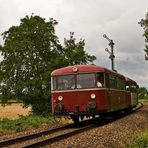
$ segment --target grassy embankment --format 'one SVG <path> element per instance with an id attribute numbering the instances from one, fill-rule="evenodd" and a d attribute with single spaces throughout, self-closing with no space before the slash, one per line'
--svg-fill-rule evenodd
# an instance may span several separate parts
<path id="1" fill-rule="evenodd" d="M 127 139 L 126 144 L 125 143 L 126 147 L 131 148 L 148 148 L 148 129 L 146 129 L 141 131 L 140 131 L 135 134 L 131 139 Z"/>
<path id="2" fill-rule="evenodd" d="M 47 117 L 38 116 L 34 116 L 30 115 L 32 116 L 21 116 L 17 119 L 14 120 L 5 118 L 0 120 L 0 135 L 2 135 L 14 133 L 27 130 L 34 129 L 45 126 L 49 126 L 54 124 L 60 121 L 56 118 L 55 118 L 51 115 L 50 115 Z"/>
<path id="3" fill-rule="evenodd" d="M 133 136 L 132 137 L 132 138 L 127 140 L 126 143 L 126 147 L 131 148 L 148 148 L 148 126 L 146 126 L 145 129 L 141 130 L 138 132 Z M 138 101 L 141 102 L 145 104 L 148 104 L 148 99 L 142 99 Z"/>
<path id="4" fill-rule="evenodd" d="M 45 126 L 49 126 L 54 124 L 60 121 L 60 119 L 53 117 L 55 116 L 50 115 L 46 117 L 31 115 L 29 115 L 31 110 L 31 108 L 24 109 L 21 105 L 22 104 L 13 103 L 6 106 L 5 107 L 0 105 L 0 135 L 2 135 L 14 133 L 27 130 L 33 129 Z"/>
<path id="5" fill-rule="evenodd" d="M 13 105 L 4 107 L 0 107 L 0 135 L 2 135 L 14 133 L 27 130 L 38 128 L 46 125 L 52 125 L 60 121 L 60 119 L 53 117 L 55 116 L 49 115 L 48 117 L 34 116 L 32 115 L 28 116 L 30 109 L 26 111 L 21 108 L 20 109 L 20 105 L 16 105 L 16 103 L 13 107 Z M 148 127 L 147 127 L 142 131 L 141 131 L 133 136 L 134 137 L 130 139 L 127 144 L 127 147 L 140 147 L 138 148 L 144 147 L 148 147 Z M 148 100 L 140 100 L 140 102 L 144 102 L 144 103 L 148 104 Z M 17 115 L 20 114 L 19 116 Z M 6 118 L 7 117 L 9 118 Z"/>

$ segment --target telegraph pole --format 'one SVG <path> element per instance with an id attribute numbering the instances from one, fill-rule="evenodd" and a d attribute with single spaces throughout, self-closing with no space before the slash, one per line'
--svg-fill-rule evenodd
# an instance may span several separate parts
<path id="1" fill-rule="evenodd" d="M 109 45 L 111 49 L 111 52 L 110 49 L 109 51 L 107 47 L 106 49 L 104 50 L 110 54 L 109 58 L 111 59 L 111 67 L 113 71 L 117 71 L 115 70 L 114 57 L 115 59 L 114 50 L 113 49 L 115 44 L 114 44 L 113 40 L 109 39 L 106 35 L 105 33 L 103 36 L 103 37 L 107 39 L 109 41 Z"/>
<path id="2" fill-rule="evenodd" d="M 146 54 L 145 55 L 145 60 L 148 60 L 148 50 L 145 49 Z"/>

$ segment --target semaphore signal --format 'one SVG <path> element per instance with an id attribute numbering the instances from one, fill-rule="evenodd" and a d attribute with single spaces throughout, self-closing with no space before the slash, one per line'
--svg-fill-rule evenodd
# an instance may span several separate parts
<path id="1" fill-rule="evenodd" d="M 109 41 L 109 46 L 111 47 L 111 51 L 107 48 L 104 50 L 110 54 L 109 58 L 111 59 L 111 67 L 113 71 L 117 71 L 115 69 L 114 59 L 115 57 L 114 53 L 113 48 L 115 44 L 114 44 L 113 40 L 109 39 L 106 35 L 105 33 L 103 36 L 105 38 Z"/>

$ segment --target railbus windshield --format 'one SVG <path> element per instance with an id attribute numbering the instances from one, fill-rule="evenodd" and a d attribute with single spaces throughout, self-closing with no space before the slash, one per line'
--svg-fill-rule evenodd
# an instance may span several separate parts
<path id="1" fill-rule="evenodd" d="M 52 76 L 51 81 L 51 89 L 54 90 L 66 90 L 79 89 L 83 89 L 99 87 L 103 87 L 104 83 L 104 77 L 103 73 L 82 73 L 80 74 L 74 74 L 64 75 Z"/>

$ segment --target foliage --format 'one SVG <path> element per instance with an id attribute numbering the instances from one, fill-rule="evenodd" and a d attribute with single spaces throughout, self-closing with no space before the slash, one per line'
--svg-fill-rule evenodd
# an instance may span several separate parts
<path id="1" fill-rule="evenodd" d="M 145 16 L 145 19 L 140 19 L 142 20 L 138 23 L 141 25 L 142 28 L 143 26 L 144 32 L 143 36 L 145 37 L 145 44 L 146 42 L 145 48 L 146 56 L 145 54 L 145 59 L 148 60 L 148 12 Z"/>
<path id="2" fill-rule="evenodd" d="M 37 102 L 42 104 L 46 104 L 45 108 L 47 109 L 46 106 L 49 105 L 50 100 L 49 99 L 49 75 L 51 62 L 51 56 L 57 55 L 58 51 L 57 46 L 58 48 L 58 41 L 55 35 L 54 26 L 58 23 L 52 19 L 48 22 L 47 22 L 42 18 L 38 16 L 31 16 L 30 19 L 27 15 L 25 18 L 21 19 L 21 23 L 20 26 L 13 26 L 7 31 L 3 33 L 4 41 L 5 41 L 4 45 L 1 49 L 2 54 L 5 59 L 1 62 L 0 69 L 0 74 L 2 78 L 1 84 L 1 90 L 4 97 L 3 99 L 7 98 L 8 99 L 18 98 L 25 102 L 25 106 L 31 104 L 34 111 L 38 114 L 41 112 L 40 108 L 33 103 Z M 43 114 L 46 113 L 46 110 L 43 110 Z"/>
<path id="3" fill-rule="evenodd" d="M 64 51 L 65 61 L 67 64 L 68 65 L 86 64 L 89 62 L 87 61 L 92 62 L 97 58 L 95 56 L 91 56 L 86 53 L 84 49 L 85 44 L 84 40 L 81 39 L 78 43 L 76 43 L 76 39 L 73 37 L 74 33 L 72 32 L 70 32 L 70 39 L 64 39 Z"/>
<path id="4" fill-rule="evenodd" d="M 148 91 L 145 87 L 141 87 L 139 88 L 138 89 L 138 98 L 141 99 L 148 99 Z"/>
<path id="5" fill-rule="evenodd" d="M 50 125 L 54 124 L 58 122 L 58 119 L 57 119 L 52 116 L 50 116 L 47 118 L 40 116 L 27 116 L 29 117 L 20 116 L 20 118 L 15 120 L 5 119 L 1 119 L 0 122 L 0 133 L 11 133 L 23 131 L 31 129 L 33 129 L 41 127 L 43 125 Z"/>
<path id="6" fill-rule="evenodd" d="M 133 140 L 128 143 L 127 142 L 127 147 L 132 148 L 147 148 L 148 146 L 148 131 L 144 131 L 144 132 L 137 134 L 138 135 L 134 137 Z"/>
<path id="7" fill-rule="evenodd" d="M 55 26 L 58 24 L 57 21 L 51 18 L 49 21 L 45 21 L 45 19 L 39 16 L 35 16 L 31 15 L 31 17 L 27 16 L 21 20 L 20 26 L 13 26 L 9 28 L 9 30 L 3 33 L 4 45 L 0 47 L 0 52 L 2 53 L 3 59 L 0 64 L 0 88 L 1 100 L 5 102 L 11 99 L 17 99 L 24 102 L 24 106 L 32 105 L 33 113 L 38 114 L 46 115 L 51 110 L 50 91 L 50 73 L 55 69 L 65 66 L 73 64 L 85 64 L 94 60 L 96 58 L 87 54 L 84 50 L 84 40 L 80 40 L 77 44 L 75 41 L 74 34 L 70 34 L 70 39 L 65 39 L 64 46 L 60 45 L 58 38 L 55 34 Z"/>

